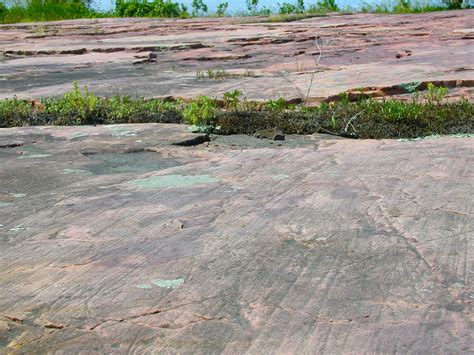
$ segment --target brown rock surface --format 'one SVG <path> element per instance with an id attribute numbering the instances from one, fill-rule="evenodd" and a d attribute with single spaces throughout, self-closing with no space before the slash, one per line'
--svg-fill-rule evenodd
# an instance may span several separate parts
<path id="1" fill-rule="evenodd" d="M 473 247 L 474 140 L 450 137 L 412 141 L 331 140 L 319 135 L 302 137 L 288 136 L 274 148 L 271 141 L 248 137 L 222 137 L 205 147 L 178 147 L 170 144 L 196 138 L 182 126 L 147 124 L 91 127 L 37 127 L 0 130 L 0 261 L 0 352 L 125 353 L 191 352 L 206 353 L 472 353 Z"/>
<path id="2" fill-rule="evenodd" d="M 310 93 L 311 97 L 327 97 L 349 89 L 374 86 L 383 87 L 418 81 L 452 81 L 463 80 L 461 87 L 472 87 L 474 82 L 474 42 L 472 36 L 474 25 L 474 10 L 466 10 L 410 15 L 387 15 L 365 14 L 334 15 L 280 23 L 267 22 L 266 18 L 242 18 L 175 20 L 145 19 L 103 19 L 5 25 L 0 25 L 0 81 L 0 97 L 16 95 L 25 97 L 59 95 L 70 89 L 74 80 L 87 85 L 96 93 L 106 95 L 121 93 L 142 96 L 164 96 L 191 97 L 203 94 L 220 96 L 224 92 L 236 89 L 243 90 L 250 99 L 276 98 L 282 96 L 289 98 L 305 97 L 319 51 L 314 39 L 330 43 L 322 50 L 322 58 Z M 223 69 L 234 76 L 225 80 L 197 79 L 197 71 Z M 471 97 L 472 91 L 461 91 Z"/>

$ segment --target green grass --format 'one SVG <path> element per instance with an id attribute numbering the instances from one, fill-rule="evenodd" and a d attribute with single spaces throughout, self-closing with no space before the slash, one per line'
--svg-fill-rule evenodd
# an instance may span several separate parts
<path id="1" fill-rule="evenodd" d="M 223 101 L 203 96 L 189 102 L 173 101 L 166 101 L 155 99 L 132 98 L 125 96 L 99 97 L 85 89 L 81 90 L 76 83 L 72 91 L 59 98 L 50 98 L 37 101 L 22 100 L 17 98 L 0 100 L 0 127 L 15 127 L 31 125 L 72 125 L 158 122 L 163 123 L 188 123 L 199 127 L 206 132 L 212 131 L 219 134 L 253 134 L 258 130 L 275 128 L 287 134 L 307 134 L 322 132 L 361 138 L 413 138 L 436 135 L 459 134 L 474 134 L 474 104 L 464 100 L 456 102 L 445 102 L 446 89 L 429 85 L 427 91 L 419 94 L 423 99 L 406 102 L 389 99 L 378 101 L 369 98 L 350 103 L 348 95 L 341 95 L 340 100 L 334 103 L 324 103 L 316 107 L 306 107 L 302 105 L 291 105 L 283 98 L 262 102 L 248 101 L 239 90 L 224 94 Z"/>

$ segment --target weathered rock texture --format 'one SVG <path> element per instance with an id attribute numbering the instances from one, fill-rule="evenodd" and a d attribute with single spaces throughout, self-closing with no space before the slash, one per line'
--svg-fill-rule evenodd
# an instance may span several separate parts
<path id="1" fill-rule="evenodd" d="M 185 148 L 170 144 L 197 138 L 178 125 L 124 125 L 103 127 L 72 127 L 0 129 L 0 269 L 0 347 L 2 352 L 123 353 L 193 352 L 206 353 L 472 353 L 472 320 L 473 230 L 474 140 L 457 138 L 430 139 L 410 142 L 327 140 L 319 136 L 289 137 L 278 147 L 252 137 L 231 137 L 199 147 Z M 257 141 L 260 147 L 247 149 Z"/>
<path id="2" fill-rule="evenodd" d="M 0 66 L 0 97 L 16 95 L 25 97 L 59 95 L 70 89 L 74 80 L 87 85 L 96 93 L 106 95 L 117 93 L 141 96 L 163 96 L 192 97 L 203 94 L 220 96 L 224 92 L 236 89 L 242 90 L 251 99 L 275 98 L 282 96 L 289 98 L 306 98 L 313 71 L 317 71 L 309 95 L 316 98 L 335 95 L 344 90 L 375 86 L 383 87 L 418 81 L 449 80 L 451 84 L 460 86 L 462 95 L 473 96 L 474 70 L 474 10 L 466 10 L 413 15 L 379 15 L 371 14 L 337 15 L 311 18 L 292 22 L 271 23 L 264 18 L 244 18 L 173 20 L 147 19 L 104 19 L 6 25 L 0 26 L 0 50 L 2 54 Z M 231 77 L 225 80 L 197 79 L 198 72 L 208 69 L 226 71 Z M 315 42 L 317 37 L 322 51 L 320 66 L 315 64 L 320 52 Z"/>

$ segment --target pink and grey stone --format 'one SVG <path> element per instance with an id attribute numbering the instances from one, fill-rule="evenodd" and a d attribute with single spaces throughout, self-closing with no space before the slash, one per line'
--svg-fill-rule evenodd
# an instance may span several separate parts
<path id="1" fill-rule="evenodd" d="M 178 353 L 472 353 L 473 194 L 474 178 L 474 139 L 450 137 L 406 141 L 346 140 L 320 135 L 288 136 L 281 143 L 244 136 L 218 137 L 201 145 L 188 147 L 175 144 L 205 141 L 201 135 L 192 133 L 183 125 L 132 125 L 65 127 L 27 127 L 0 130 L 0 353 Z M 193 97 L 202 94 L 218 96 L 228 90 L 244 90 L 248 98 L 305 97 L 317 54 L 315 37 L 333 41 L 325 49 L 309 96 L 323 98 L 360 87 L 389 87 L 400 83 L 438 81 L 458 83 L 450 95 L 472 97 L 474 10 L 389 16 L 366 14 L 321 17 L 286 23 L 269 23 L 259 19 L 200 19 L 196 20 L 104 19 L 0 26 L 0 97 L 36 97 L 62 95 L 76 80 L 101 96 L 119 93 L 141 96 Z M 235 74 L 255 73 L 220 81 L 195 78 L 198 70 L 222 69 Z"/>
<path id="2" fill-rule="evenodd" d="M 469 353 L 472 349 L 472 270 L 474 139 L 447 137 L 412 141 L 327 139 L 324 135 L 290 136 L 279 146 L 253 137 L 220 137 L 202 146 L 186 147 L 172 145 L 196 136 L 179 125 L 146 124 L 90 127 L 37 127 L 0 130 L 0 190 L 0 346 L 7 352 L 152 353 L 156 352 L 241 353 L 354 353 Z"/>
<path id="3" fill-rule="evenodd" d="M 150 97 L 171 96 L 188 98 L 200 95 L 221 96 L 225 92 L 237 89 L 243 91 L 249 99 L 290 98 L 305 98 L 315 68 L 316 73 L 309 95 L 313 98 L 322 98 L 363 87 L 383 87 L 414 82 L 442 81 L 459 82 L 460 95 L 473 97 L 474 71 L 472 60 L 474 53 L 474 9 L 413 15 L 350 14 L 311 18 L 298 21 L 278 23 L 268 22 L 263 18 L 211 18 L 184 20 L 140 19 L 103 19 L 0 25 L 0 97 L 37 97 L 61 95 L 72 87 L 72 81 L 77 81 L 99 95 L 123 94 Z M 208 69 L 223 70 L 236 76 L 226 80 L 198 79 L 197 73 Z M 320 65 L 316 68 L 314 63 L 319 54 L 316 38 L 322 48 L 323 41 L 329 44 L 322 49 Z"/>

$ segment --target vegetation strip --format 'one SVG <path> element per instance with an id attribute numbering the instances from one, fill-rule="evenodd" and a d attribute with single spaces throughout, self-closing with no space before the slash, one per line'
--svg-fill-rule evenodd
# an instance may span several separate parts
<path id="1" fill-rule="evenodd" d="M 377 100 L 363 97 L 353 103 L 347 93 L 341 94 L 338 101 L 311 107 L 300 104 L 291 104 L 283 98 L 262 102 L 248 101 L 239 90 L 225 93 L 222 100 L 202 96 L 187 102 L 156 99 L 133 98 L 125 96 L 99 97 L 88 91 L 87 87 L 81 90 L 76 82 L 72 91 L 59 98 L 50 98 L 38 100 L 25 100 L 16 98 L 0 100 L 0 127 L 15 127 L 31 125 L 83 125 L 129 123 L 185 123 L 193 125 L 200 132 L 222 134 L 254 134 L 258 131 L 272 129 L 288 134 L 310 134 L 318 132 L 334 134 L 354 138 L 413 138 L 437 135 L 460 134 L 474 134 L 474 104 L 464 99 L 454 102 L 446 102 L 445 97 L 448 92 L 447 88 L 428 84 L 426 92 L 414 92 L 413 100 L 409 102 L 390 99 Z"/>
<path id="2" fill-rule="evenodd" d="M 228 2 L 222 2 L 217 5 L 215 12 L 210 13 L 206 3 L 202 0 L 193 0 L 190 9 L 185 5 L 171 0 L 114 0 L 113 9 L 106 11 L 95 10 L 92 6 L 92 0 L 19 0 L 12 1 L 10 6 L 6 6 L 4 1 L 0 1 L 0 23 L 9 23 L 88 18 L 115 17 L 146 17 L 169 18 L 184 18 L 204 16 L 211 16 L 220 17 L 229 15 Z M 352 8 L 340 9 L 334 0 L 319 0 L 314 4 L 306 5 L 304 0 L 285 1 L 277 3 L 277 11 L 265 6 L 259 7 L 259 0 L 246 0 L 246 10 L 234 14 L 238 16 L 269 16 L 269 21 L 274 22 L 299 20 L 308 16 L 341 11 L 349 12 L 355 10 Z M 462 0 L 443 0 L 439 2 L 419 2 L 407 0 L 399 0 L 392 4 L 383 1 L 378 4 L 372 5 L 363 4 L 358 11 L 363 12 L 388 13 L 418 13 L 451 9 L 467 8 L 471 6 Z"/>

